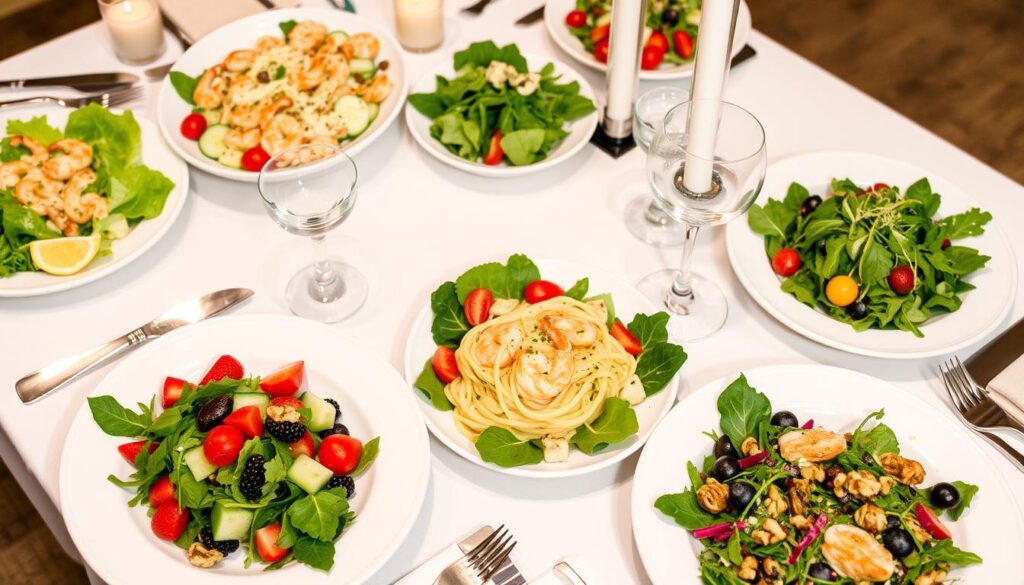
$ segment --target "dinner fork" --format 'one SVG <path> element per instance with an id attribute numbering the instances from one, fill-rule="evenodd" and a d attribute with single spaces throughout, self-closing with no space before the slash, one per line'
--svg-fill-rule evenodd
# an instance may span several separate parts
<path id="1" fill-rule="evenodd" d="M 0 109 L 21 105 L 44 103 L 54 104 L 61 107 L 74 108 L 83 107 L 92 104 L 98 104 L 104 107 L 112 107 L 128 103 L 141 97 L 143 93 L 142 88 L 134 87 L 121 90 L 111 91 L 97 94 L 74 98 L 46 96 L 38 96 L 0 102 Z"/>
<path id="2" fill-rule="evenodd" d="M 462 9 L 461 12 L 470 13 L 474 15 L 480 15 L 484 10 L 487 6 L 495 0 L 478 0 L 477 2 L 467 7 Z"/>
<path id="3" fill-rule="evenodd" d="M 962 421 L 970 428 L 988 440 L 1000 451 L 1020 470 L 1024 473 L 1024 455 L 1005 442 L 1001 437 L 971 422 L 965 415 L 969 410 L 964 400 L 965 396 L 962 386 L 964 380 L 969 379 L 965 376 L 961 377 L 956 373 L 958 369 L 954 364 L 953 368 L 942 363 L 940 370 L 947 393 L 954 405 L 957 413 Z"/>
<path id="4" fill-rule="evenodd" d="M 973 382 L 959 358 L 955 356 L 940 367 L 948 373 L 952 382 L 952 391 L 956 393 L 954 401 L 964 418 L 976 426 L 984 428 L 1009 428 L 1018 431 L 1024 439 L 1024 426 L 1009 416 L 1005 410 L 989 396 L 988 392 Z"/>
<path id="5" fill-rule="evenodd" d="M 502 525 L 472 549 L 462 558 L 445 568 L 435 580 L 433 585 L 483 585 L 502 567 L 517 543 L 512 540 L 512 534 Z"/>

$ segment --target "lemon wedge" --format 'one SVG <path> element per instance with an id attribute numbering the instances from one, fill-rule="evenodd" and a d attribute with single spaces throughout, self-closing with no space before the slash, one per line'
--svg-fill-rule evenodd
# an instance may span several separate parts
<path id="1" fill-rule="evenodd" d="M 87 266 L 95 257 L 100 249 L 101 241 L 100 236 L 96 234 L 91 236 L 69 237 L 32 241 L 29 246 L 30 254 L 33 261 L 38 268 L 50 274 L 64 276 L 75 274 Z"/>

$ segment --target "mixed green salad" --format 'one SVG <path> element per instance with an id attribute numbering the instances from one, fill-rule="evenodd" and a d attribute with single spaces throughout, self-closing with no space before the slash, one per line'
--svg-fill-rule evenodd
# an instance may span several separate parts
<path id="1" fill-rule="evenodd" d="M 569 134 L 564 128 L 566 123 L 585 117 L 596 110 L 590 99 L 581 95 L 579 82 L 560 83 L 550 62 L 538 72 L 529 72 L 526 60 L 514 43 L 500 48 L 490 41 L 472 43 L 467 49 L 454 53 L 455 78 L 449 79 L 438 75 L 435 92 L 409 95 L 409 102 L 418 111 L 432 120 L 431 136 L 442 143 L 453 154 L 470 161 L 480 161 L 488 165 L 497 165 L 503 161 L 516 166 L 529 165 L 544 159 L 555 145 Z"/>
<path id="2" fill-rule="evenodd" d="M 852 433 L 840 434 L 814 425 L 813 419 L 801 423 L 791 411 L 775 411 L 768 397 L 751 387 L 743 374 L 723 391 L 717 400 L 721 434 L 714 430 L 705 433 L 713 443 L 712 452 L 701 461 L 686 463 L 691 486 L 679 493 L 661 495 L 654 506 L 687 530 L 704 545 L 699 557 L 701 581 L 708 585 L 841 583 L 846 584 L 935 585 L 945 582 L 952 567 L 981 563 L 979 555 L 957 548 L 942 518 L 956 522 L 967 510 L 979 487 L 962 481 L 942 482 L 923 488 L 926 472 L 922 464 L 901 454 L 895 431 L 880 421 L 885 411 L 870 413 Z"/>
<path id="3" fill-rule="evenodd" d="M 920 326 L 935 315 L 959 310 L 963 293 L 976 288 L 964 278 L 984 267 L 991 258 L 968 246 L 955 244 L 958 240 L 981 235 L 992 216 L 976 207 L 955 215 L 937 217 L 942 197 L 933 191 L 927 179 L 923 178 L 907 187 L 905 192 L 881 182 L 864 188 L 847 179 L 832 179 L 828 196 L 812 195 L 806 187 L 793 182 L 783 200 L 770 199 L 764 206 L 752 205 L 747 219 L 752 230 L 765 238 L 765 249 L 775 272 L 782 278 L 781 289 L 809 306 L 819 308 L 834 319 L 851 324 L 858 331 L 870 329 L 900 329 L 923 337 Z"/>
<path id="4" fill-rule="evenodd" d="M 646 19 L 641 57 L 641 69 L 654 71 L 664 64 L 676 66 L 693 61 L 698 28 L 701 17 L 702 0 L 647 0 Z M 565 23 L 571 34 L 579 40 L 586 51 L 594 55 L 597 61 L 607 64 L 609 52 L 612 0 L 576 0 L 574 9 L 565 16 Z"/>

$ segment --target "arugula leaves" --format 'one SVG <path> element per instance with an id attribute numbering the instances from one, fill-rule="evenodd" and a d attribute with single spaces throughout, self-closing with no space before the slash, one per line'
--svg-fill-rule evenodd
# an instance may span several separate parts
<path id="1" fill-rule="evenodd" d="M 744 374 L 740 374 L 738 378 L 727 387 L 720 395 L 717 402 L 717 408 L 721 416 L 721 429 L 728 436 L 733 445 L 741 445 L 744 439 L 749 436 L 756 436 L 760 425 L 770 420 L 772 408 L 769 399 L 749 385 Z"/>
<path id="2" fill-rule="evenodd" d="M 586 454 L 592 455 L 605 449 L 611 444 L 620 442 L 637 433 L 639 429 L 636 413 L 631 407 L 628 401 L 620 398 L 606 398 L 602 413 L 591 423 L 582 425 L 577 429 L 570 442 Z"/>
<path id="3" fill-rule="evenodd" d="M 485 429 L 476 439 L 475 446 L 483 461 L 493 463 L 502 467 L 512 467 L 540 463 L 543 459 L 543 450 L 531 441 L 518 439 L 510 430 L 493 426 Z"/>

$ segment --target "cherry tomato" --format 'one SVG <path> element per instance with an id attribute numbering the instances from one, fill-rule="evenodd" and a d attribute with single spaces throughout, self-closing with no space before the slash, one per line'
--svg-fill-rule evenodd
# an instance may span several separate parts
<path id="1" fill-rule="evenodd" d="M 211 463 L 219 467 L 229 465 L 236 460 L 245 440 L 243 434 L 237 428 L 227 425 L 220 425 L 210 430 L 203 444 L 203 450 L 206 457 Z"/>
<path id="2" fill-rule="evenodd" d="M 688 60 L 693 56 L 694 50 L 694 42 L 692 37 L 684 31 L 680 30 L 676 30 L 672 34 L 673 47 L 676 55 L 683 59 Z"/>
<path id="3" fill-rule="evenodd" d="M 180 130 L 182 135 L 186 138 L 194 141 L 198 140 L 207 128 L 207 120 L 202 114 L 196 113 L 192 113 L 183 120 Z"/>
<path id="4" fill-rule="evenodd" d="M 797 272 L 801 265 L 801 259 L 798 252 L 792 248 L 782 248 L 775 253 L 771 262 L 773 270 L 779 275 L 785 277 L 791 276 Z"/>
<path id="5" fill-rule="evenodd" d="M 504 153 L 500 143 L 502 138 L 502 134 L 500 130 L 495 130 L 490 139 L 488 150 L 485 155 L 483 161 L 485 165 L 494 166 L 499 164 L 504 159 Z"/>
<path id="6" fill-rule="evenodd" d="M 845 307 L 855 301 L 859 293 L 859 285 L 851 277 L 844 275 L 837 275 L 828 281 L 826 288 L 826 297 L 832 304 L 838 307 Z"/>
<path id="7" fill-rule="evenodd" d="M 581 10 L 573 10 L 567 14 L 565 21 L 570 28 L 582 28 L 586 23 L 586 13 Z"/>
<path id="8" fill-rule="evenodd" d="M 564 290 L 556 284 L 549 281 L 542 280 L 538 280 L 532 282 L 525 287 L 524 294 L 525 300 L 531 304 L 537 303 L 560 296 L 564 295 Z"/>
<path id="9" fill-rule="evenodd" d="M 326 437 L 321 443 L 317 457 L 320 463 L 329 469 L 336 475 L 348 475 L 358 464 L 361 457 L 363 445 L 359 440 L 347 435 L 338 434 Z"/>
<path id="10" fill-rule="evenodd" d="M 642 50 L 641 67 L 644 70 L 654 70 L 659 67 L 664 57 L 665 52 L 654 46 L 647 46 Z"/>
<path id="11" fill-rule="evenodd" d="M 609 37 L 610 29 L 610 24 L 605 24 L 593 28 L 590 32 L 589 36 L 591 40 L 596 43 Z"/>
<path id="12" fill-rule="evenodd" d="M 880 192 L 883 190 L 889 189 L 890 187 L 888 184 L 879 182 L 873 185 L 870 189 L 871 192 Z"/>
<path id="13" fill-rule="evenodd" d="M 659 30 L 655 30 L 651 34 L 647 42 L 646 47 L 651 47 L 656 48 L 663 53 L 667 52 L 669 48 L 669 42 L 664 33 Z"/>
<path id="14" fill-rule="evenodd" d="M 602 63 L 607 63 L 609 54 L 609 43 L 607 39 L 602 39 L 595 44 L 594 49 L 594 55 L 597 60 Z"/>
<path id="15" fill-rule="evenodd" d="M 259 172 L 270 158 L 269 154 L 259 145 L 249 149 L 243 154 L 241 162 L 244 169 L 253 172 Z"/>

